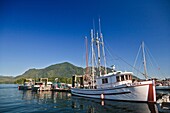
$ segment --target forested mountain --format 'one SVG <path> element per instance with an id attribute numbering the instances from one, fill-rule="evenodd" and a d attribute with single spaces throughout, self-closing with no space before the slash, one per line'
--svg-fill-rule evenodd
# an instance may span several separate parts
<path id="1" fill-rule="evenodd" d="M 54 81 L 55 78 L 60 78 L 58 79 L 62 81 L 61 82 L 69 81 L 67 82 L 71 83 L 72 74 L 73 75 L 83 75 L 85 72 L 87 70 L 81 67 L 78 67 L 70 63 L 66 62 L 58 64 L 57 64 L 56 64 L 49 66 L 43 69 L 30 69 L 21 75 L 15 77 L 5 76 L 0 76 L 0 83 L 23 83 L 24 79 L 27 78 L 31 78 L 35 80 L 38 80 L 40 78 L 49 78 L 49 81 Z M 111 72 L 111 70 L 112 69 L 108 68 L 108 72 Z M 91 70 L 89 66 L 89 71 Z"/>
<path id="2" fill-rule="evenodd" d="M 74 66 L 74 65 L 67 62 L 62 63 L 53 65 L 52 65 L 43 69 L 30 69 L 23 74 L 19 76 L 16 77 L 16 79 L 23 77 L 26 78 L 39 78 L 48 77 L 46 78 L 55 77 L 67 77 L 69 78 L 73 76 L 71 75 L 78 74 L 83 74 L 83 70 L 85 70 L 81 67 Z"/>
<path id="3" fill-rule="evenodd" d="M 38 80 L 40 78 L 49 78 L 50 81 L 54 81 L 55 78 L 60 78 L 61 82 L 67 81 L 66 80 L 66 79 L 70 81 L 68 82 L 71 82 L 71 79 L 72 75 L 76 74 L 78 75 L 82 75 L 84 73 L 84 69 L 82 67 L 78 67 L 70 63 L 66 62 L 63 63 L 57 64 L 55 64 L 50 66 L 43 69 L 30 69 L 23 74 L 16 77 L 15 78 L 15 83 L 21 83 L 22 79 L 27 78 L 31 78 L 35 80 Z"/>
<path id="4" fill-rule="evenodd" d="M 0 76 L 0 84 L 4 83 L 7 84 L 14 83 L 15 78 L 11 76 Z"/>

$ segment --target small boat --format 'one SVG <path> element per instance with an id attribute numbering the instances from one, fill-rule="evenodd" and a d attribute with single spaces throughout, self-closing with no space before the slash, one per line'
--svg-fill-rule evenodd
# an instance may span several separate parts
<path id="1" fill-rule="evenodd" d="M 35 82 L 34 86 L 33 84 L 32 87 L 32 91 L 50 91 L 52 87 L 52 82 L 48 82 L 48 78 L 40 78 L 40 81 L 39 82 Z M 44 81 L 43 82 L 43 80 L 44 80 Z"/>
<path id="2" fill-rule="evenodd" d="M 26 79 L 25 78 L 24 83 L 23 85 L 19 85 L 18 88 L 20 90 L 31 90 L 32 88 L 32 86 L 34 83 L 32 79 Z"/>
<path id="3" fill-rule="evenodd" d="M 52 87 L 53 92 L 54 91 L 65 92 L 70 92 L 70 88 L 72 88 L 67 85 L 69 84 L 63 83 L 54 83 Z"/>
<path id="4" fill-rule="evenodd" d="M 158 111 L 164 113 L 170 113 L 170 95 L 165 95 L 163 96 L 162 97 L 162 98 L 157 100 L 156 104 L 157 102 L 157 105 Z"/>
<path id="5" fill-rule="evenodd" d="M 58 82 L 58 78 L 56 78 L 55 81 L 55 83 L 53 83 L 52 88 L 53 91 L 66 92 L 70 92 L 70 88 L 71 88 L 70 84 L 62 83 Z"/>
<path id="6" fill-rule="evenodd" d="M 91 98 L 104 99 L 112 100 L 127 101 L 146 102 L 156 103 L 155 82 L 154 80 L 150 80 L 140 81 L 133 81 L 132 78 L 133 74 L 132 72 L 122 71 L 117 71 L 114 65 L 112 72 L 108 73 L 107 74 L 106 61 L 104 47 L 103 35 L 102 35 L 100 27 L 100 22 L 99 25 L 99 37 L 97 32 L 96 36 L 92 29 L 91 32 L 91 38 L 92 62 L 91 60 L 92 66 L 91 73 L 89 76 L 89 81 L 87 82 L 89 87 L 84 87 L 83 81 L 85 77 L 85 76 L 89 74 L 87 72 L 86 75 L 82 75 L 82 77 L 80 77 L 80 85 L 76 80 L 76 76 L 73 76 L 73 83 L 71 91 L 72 95 L 87 97 Z M 103 56 L 104 66 L 101 66 L 101 56 Z M 100 53 L 100 48 L 104 54 L 100 55 Z M 97 66 L 93 66 L 96 62 Z M 96 49 L 93 49 L 95 45 Z M 86 55 L 86 61 L 88 57 Z M 146 73 L 142 74 L 146 76 Z M 95 50 L 97 50 L 96 54 Z M 145 63 L 145 59 L 144 57 L 144 61 Z M 80 88 L 78 87 L 76 86 L 80 86 Z M 97 61 L 94 60 L 98 59 L 97 60 Z M 85 68 L 88 69 L 88 67 Z M 97 57 L 95 56 L 98 55 Z"/>
<path id="7" fill-rule="evenodd" d="M 170 92 L 170 86 L 156 86 L 156 90 L 169 90 Z"/>
<path id="8" fill-rule="evenodd" d="M 164 81 L 160 82 L 162 83 L 157 83 L 156 86 L 156 90 L 169 90 L 170 92 L 170 81 L 166 80 Z"/>

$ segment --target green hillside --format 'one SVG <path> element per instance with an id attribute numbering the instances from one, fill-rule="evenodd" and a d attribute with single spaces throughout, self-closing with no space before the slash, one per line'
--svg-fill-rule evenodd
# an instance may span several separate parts
<path id="1" fill-rule="evenodd" d="M 83 71 L 84 69 L 80 67 L 75 66 L 67 62 L 62 63 L 53 65 L 52 65 L 46 68 L 42 69 L 30 69 L 27 71 L 22 75 L 15 77 L 18 78 L 25 77 L 25 78 L 29 77 L 27 78 L 36 78 L 51 77 L 70 77 L 74 74 L 83 74 Z"/>
<path id="2" fill-rule="evenodd" d="M 71 81 L 72 74 L 73 75 L 75 74 L 80 75 L 84 73 L 84 69 L 81 67 L 74 66 L 74 65 L 67 62 L 65 62 L 63 63 L 52 65 L 43 69 L 30 69 L 23 74 L 19 76 L 18 75 L 15 79 L 16 83 L 19 83 L 23 80 L 21 79 L 28 78 L 32 78 L 38 80 L 40 78 L 49 78 L 50 81 L 54 81 L 54 80 L 56 77 L 60 79 L 62 83 L 63 82 L 66 81 L 67 78 L 70 83 Z"/>
<path id="3" fill-rule="evenodd" d="M 14 77 L 10 76 L 0 76 L 0 84 L 10 84 L 14 83 L 14 79 L 15 81 Z"/>
<path id="4" fill-rule="evenodd" d="M 5 76 L 0 76 L 0 83 L 13 83 L 22 84 L 25 78 L 31 78 L 37 81 L 40 79 L 38 78 L 49 78 L 49 81 L 53 81 L 52 82 L 56 79 L 54 78 L 59 78 L 59 81 L 62 82 L 71 83 L 72 75 L 76 74 L 79 75 L 83 75 L 86 69 L 82 68 L 83 67 L 78 67 L 70 63 L 66 62 L 63 63 L 52 65 L 43 69 L 30 69 L 21 75 L 15 77 Z M 108 72 L 111 72 L 111 69 L 109 68 L 107 68 Z M 137 79 L 139 79 L 134 76 L 133 78 Z M 89 68 L 89 72 L 91 70 L 90 66 Z"/>

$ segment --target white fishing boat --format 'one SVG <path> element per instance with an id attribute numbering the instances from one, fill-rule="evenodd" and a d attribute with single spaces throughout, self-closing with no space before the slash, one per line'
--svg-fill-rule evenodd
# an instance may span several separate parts
<path id="1" fill-rule="evenodd" d="M 128 101 L 147 102 L 156 102 L 155 84 L 154 80 L 147 80 L 139 82 L 137 81 L 133 81 L 132 78 L 133 73 L 132 72 L 128 72 L 116 71 L 115 66 L 113 66 L 113 71 L 109 73 L 107 73 L 106 62 L 104 47 L 104 43 L 103 38 L 100 27 L 100 21 L 99 24 L 99 37 L 97 32 L 97 35 L 95 35 L 94 30 L 91 30 L 91 37 L 92 61 L 92 70 L 91 68 L 92 73 L 88 76 L 91 77 L 87 83 L 89 83 L 89 87 L 85 87 L 77 88 L 75 87 L 79 85 L 74 85 L 75 83 L 74 76 L 73 79 L 73 84 L 71 91 L 72 95 L 87 97 L 93 98 L 104 99 L 115 100 Z M 100 49 L 102 49 L 103 53 L 104 68 L 102 71 L 101 60 Z M 95 56 L 95 52 L 94 45 L 96 45 L 97 51 L 97 58 Z M 95 59 L 97 59 L 97 63 L 97 67 L 94 66 L 95 62 Z M 81 82 L 80 86 L 84 86 L 83 85 Z M 144 63 L 144 67 L 147 64 L 145 63 Z M 86 55 L 86 61 L 88 57 Z M 144 75 L 148 75 L 145 72 Z M 84 79 L 84 76 L 82 76 L 82 79 Z M 80 82 L 83 81 L 80 78 Z M 145 56 L 144 58 L 144 62 L 145 62 Z M 88 74 L 86 73 L 85 77 Z"/>
<path id="2" fill-rule="evenodd" d="M 39 82 L 35 82 L 34 86 L 33 84 L 32 87 L 32 91 L 50 91 L 52 88 L 52 82 L 48 82 L 48 78 L 40 78 L 40 81 Z M 44 81 L 43 82 L 43 80 L 44 80 Z"/>
<path id="3" fill-rule="evenodd" d="M 23 85 L 19 85 L 18 88 L 20 90 L 31 90 L 32 86 L 34 83 L 32 79 L 26 79 L 25 78 L 24 83 Z"/>
<path id="4" fill-rule="evenodd" d="M 169 90 L 170 92 L 170 81 L 169 80 L 165 80 L 165 81 L 160 82 L 162 83 L 157 83 L 156 86 L 156 90 Z"/>

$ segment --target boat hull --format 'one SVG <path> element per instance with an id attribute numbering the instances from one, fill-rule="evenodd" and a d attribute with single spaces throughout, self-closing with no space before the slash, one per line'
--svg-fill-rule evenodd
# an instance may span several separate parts
<path id="1" fill-rule="evenodd" d="M 18 89 L 21 90 L 31 90 L 32 88 L 32 86 L 29 86 L 22 85 L 18 86 Z"/>
<path id="2" fill-rule="evenodd" d="M 156 90 L 169 90 L 170 92 L 170 86 L 156 86 Z"/>
<path id="3" fill-rule="evenodd" d="M 46 85 L 48 86 L 42 85 L 33 85 L 32 87 L 32 91 L 50 91 L 51 89 L 51 85 Z"/>
<path id="4" fill-rule="evenodd" d="M 148 102 L 156 102 L 156 98 L 155 89 L 154 83 L 151 81 L 148 81 L 144 82 L 140 82 L 133 84 L 126 85 L 117 87 L 101 89 L 83 89 L 73 88 L 71 89 L 71 93 L 74 95 L 88 97 L 92 98 L 105 99 L 113 100 L 130 101 Z"/>

